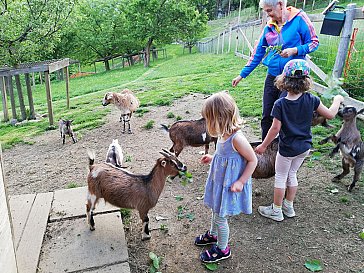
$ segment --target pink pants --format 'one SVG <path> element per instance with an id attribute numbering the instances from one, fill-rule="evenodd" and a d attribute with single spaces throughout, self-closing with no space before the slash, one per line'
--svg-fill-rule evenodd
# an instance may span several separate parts
<path id="1" fill-rule="evenodd" d="M 275 164 L 275 188 L 279 188 L 284 189 L 287 187 L 291 187 L 298 186 L 297 176 L 297 172 L 304 160 L 309 153 L 308 149 L 307 151 L 294 157 L 284 157 L 278 153 L 277 154 Z"/>

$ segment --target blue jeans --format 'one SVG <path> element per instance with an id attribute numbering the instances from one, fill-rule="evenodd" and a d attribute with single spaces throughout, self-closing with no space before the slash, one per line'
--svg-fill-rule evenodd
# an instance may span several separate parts
<path id="1" fill-rule="evenodd" d="M 274 81 L 276 77 L 269 74 L 267 74 L 264 86 L 263 100 L 263 104 L 262 108 L 263 108 L 261 124 L 262 136 L 262 141 L 263 141 L 267 134 L 271 126 L 273 121 L 273 117 L 271 115 L 272 110 L 274 103 L 277 99 L 281 97 L 285 97 L 287 94 L 286 90 L 282 92 L 274 85 Z"/>

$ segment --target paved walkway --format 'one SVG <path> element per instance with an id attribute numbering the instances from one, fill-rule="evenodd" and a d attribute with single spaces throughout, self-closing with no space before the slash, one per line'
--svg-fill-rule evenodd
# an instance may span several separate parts
<path id="1" fill-rule="evenodd" d="M 58 273 L 62 272 L 75 273 L 87 272 L 110 273 L 130 273 L 127 248 L 123 226 L 118 208 L 105 204 L 101 199 L 96 210 L 95 223 L 96 230 L 91 232 L 86 222 L 85 203 L 87 187 L 62 190 L 54 192 L 11 196 L 9 201 L 14 232 L 14 244 L 16 252 L 19 273 Z"/>

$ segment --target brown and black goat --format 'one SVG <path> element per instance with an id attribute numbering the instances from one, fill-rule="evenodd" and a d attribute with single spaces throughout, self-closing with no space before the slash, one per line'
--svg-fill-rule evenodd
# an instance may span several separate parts
<path id="1" fill-rule="evenodd" d="M 275 138 L 268 146 L 266 150 L 263 154 L 256 154 L 258 161 L 257 165 L 252 175 L 252 177 L 257 179 L 268 178 L 273 177 L 275 174 L 275 164 L 276 156 L 278 149 L 278 138 Z M 253 142 L 249 144 L 255 149 L 258 145 L 262 143 L 263 142 Z"/>
<path id="2" fill-rule="evenodd" d="M 73 130 L 71 126 L 73 120 L 66 120 L 60 119 L 59 124 L 60 135 L 62 140 L 62 143 L 65 144 L 65 136 L 68 135 L 72 138 L 74 144 L 75 143 L 77 142 L 77 139 Z"/>
<path id="3" fill-rule="evenodd" d="M 352 182 L 348 187 L 348 191 L 350 191 L 354 188 L 356 183 L 360 178 L 361 173 L 364 165 L 364 145 L 361 136 L 360 131 L 357 129 L 356 120 L 357 115 L 364 113 L 364 109 L 357 111 L 356 107 L 350 106 L 346 106 L 339 115 L 341 115 L 343 119 L 343 123 L 341 128 L 336 134 L 328 137 L 319 142 L 319 144 L 323 144 L 328 142 L 329 140 L 333 141 L 336 145 L 330 154 L 330 158 L 335 154 L 340 151 L 342 158 L 342 173 L 334 177 L 332 181 L 336 182 L 340 180 L 350 172 L 350 167 L 354 167 L 354 176 Z"/>
<path id="4" fill-rule="evenodd" d="M 209 143 L 214 141 L 216 147 L 217 138 L 211 136 L 207 133 L 205 120 L 206 119 L 202 118 L 198 120 L 184 120 L 178 121 L 171 125 L 170 129 L 166 125 L 160 124 L 164 129 L 169 132 L 169 136 L 174 145 L 170 148 L 170 152 L 174 152 L 177 157 L 186 146 L 190 146 L 194 147 L 205 146 L 205 154 L 207 154 L 209 149 Z"/>
<path id="5" fill-rule="evenodd" d="M 94 164 L 94 154 L 89 153 L 89 173 L 87 177 L 88 187 L 88 193 L 86 207 L 86 212 L 91 231 L 95 229 L 95 224 L 93 216 L 93 212 L 96 204 L 100 198 L 104 198 L 105 201 L 115 206 L 122 208 L 137 209 L 143 224 L 142 241 L 151 237 L 148 225 L 149 223 L 148 211 L 156 205 L 159 197 L 164 187 L 167 176 L 174 177 L 187 170 L 186 166 L 173 155 L 164 149 L 161 153 L 163 157 L 159 158 L 150 173 L 146 175 L 136 175 L 106 163 Z"/>

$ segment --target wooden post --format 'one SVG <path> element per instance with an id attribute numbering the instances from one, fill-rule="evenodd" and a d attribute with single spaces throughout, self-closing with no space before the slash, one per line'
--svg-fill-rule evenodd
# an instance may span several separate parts
<path id="1" fill-rule="evenodd" d="M 81 73 L 81 66 L 79 61 L 78 66 L 78 72 Z"/>
<path id="2" fill-rule="evenodd" d="M 338 50 L 336 57 L 333 73 L 334 77 L 340 78 L 342 74 L 344 67 L 349 45 L 351 35 L 353 27 L 353 20 L 354 20 L 356 4 L 354 2 L 353 4 L 349 4 L 346 9 L 346 16 L 340 40 Z"/>
<path id="3" fill-rule="evenodd" d="M 26 120 L 26 111 L 25 107 L 24 100 L 20 78 L 19 74 L 18 73 L 15 77 L 16 86 L 18 94 L 20 108 L 22 119 L 22 120 Z"/>
<path id="4" fill-rule="evenodd" d="M 12 111 L 12 118 L 16 120 L 17 120 L 16 106 L 15 101 L 14 93 L 13 91 L 12 76 L 7 76 L 7 87 L 10 98 Z"/>
<path id="5" fill-rule="evenodd" d="M 236 39 L 235 48 L 235 52 L 237 52 L 239 41 L 239 33 L 237 28 L 236 33 Z"/>
<path id="6" fill-rule="evenodd" d="M 218 35 L 217 47 L 216 54 L 219 54 L 220 38 L 220 32 Z"/>
<path id="7" fill-rule="evenodd" d="M 231 47 L 231 40 L 232 32 L 232 28 L 230 25 L 229 31 L 228 46 L 228 53 L 230 53 Z"/>
<path id="8" fill-rule="evenodd" d="M 50 126 L 53 126 L 54 122 L 53 117 L 52 100 L 51 90 L 50 79 L 49 72 L 47 71 L 44 72 L 45 76 L 45 80 L 46 90 L 47 100 L 48 110 L 49 122 Z"/>
<path id="9" fill-rule="evenodd" d="M 69 88 L 69 69 L 67 65 L 64 69 L 65 78 L 66 86 L 66 95 L 67 105 L 67 109 L 71 108 L 70 107 L 70 103 Z"/>
<path id="10" fill-rule="evenodd" d="M 13 273 L 18 273 L 15 251 L 13 240 L 12 222 L 11 221 L 10 209 L 8 201 L 5 183 L 4 174 L 2 155 L 0 145 L 0 232 L 1 236 L 0 245 L 0 272 Z"/>
<path id="11" fill-rule="evenodd" d="M 225 39 L 225 32 L 224 30 L 222 37 L 222 44 L 221 53 L 224 53 L 224 49 Z"/>
<path id="12" fill-rule="evenodd" d="M 35 119 L 35 113 L 33 100 L 32 93 L 30 78 L 30 76 L 28 72 L 27 74 L 26 72 L 25 77 L 27 92 L 28 100 L 29 104 L 30 114 L 29 119 Z"/>
<path id="13" fill-rule="evenodd" d="M 4 77 L 0 77 L 0 86 L 2 97 L 2 106 L 3 110 L 4 122 L 10 121 L 9 120 L 8 108 L 7 101 L 7 97 L 6 90 L 5 79 Z"/>
<path id="14" fill-rule="evenodd" d="M 34 88 L 35 86 L 35 75 L 33 71 L 32 73 L 32 84 Z"/>
<path id="15" fill-rule="evenodd" d="M 39 72 L 39 77 L 41 86 L 43 84 L 42 73 L 43 72 Z"/>

